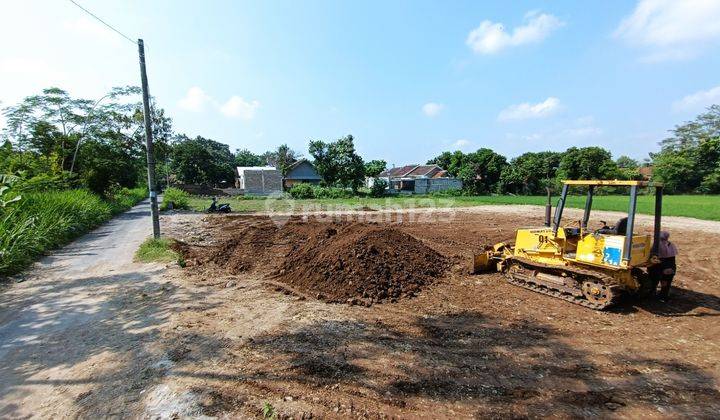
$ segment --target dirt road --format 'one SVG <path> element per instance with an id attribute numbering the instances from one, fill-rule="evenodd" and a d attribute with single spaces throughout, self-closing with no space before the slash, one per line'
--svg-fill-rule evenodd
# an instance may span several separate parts
<path id="1" fill-rule="evenodd" d="M 3 286 L 0 300 L 0 418 L 34 416 L 48 418 L 82 415 L 84 402 L 93 401 L 96 388 L 125 389 L 124 378 L 132 372 L 137 362 L 145 359 L 152 350 L 151 344 L 157 340 L 156 331 L 165 320 L 171 302 L 154 298 L 158 295 L 178 300 L 176 288 L 162 283 L 162 266 L 136 264 L 132 262 L 134 252 L 150 231 L 149 204 L 144 203 L 121 215 L 110 222 L 40 261 L 27 273 L 21 277 L 22 282 Z M 102 400 L 110 415 L 114 404 Z"/>
<path id="2" fill-rule="evenodd" d="M 41 262 L 22 283 L 9 285 L 0 296 L 0 417 L 192 417 L 199 416 L 260 417 L 266 403 L 283 418 L 418 418 L 584 416 L 655 417 L 713 417 L 720 409 L 720 352 L 720 330 L 714 321 L 720 313 L 720 223 L 665 219 L 681 252 L 674 300 L 668 305 L 629 302 L 610 312 L 595 312 L 511 286 L 498 274 L 471 276 L 465 270 L 470 253 L 486 244 L 511 239 L 515 226 L 542 224 L 542 209 L 513 206 L 407 213 L 365 212 L 346 217 L 336 227 L 336 214 L 322 218 L 324 236 L 360 219 L 373 235 L 385 226 L 400 232 L 386 237 L 404 241 L 414 238 L 446 259 L 450 267 L 444 276 L 390 302 L 383 300 L 368 307 L 327 302 L 307 293 L 295 294 L 276 286 L 287 261 L 304 262 L 299 254 L 307 244 L 324 251 L 309 240 L 314 231 L 300 221 L 296 228 L 279 228 L 288 222 L 286 217 L 175 215 L 162 216 L 164 232 L 187 242 L 201 256 L 237 247 L 227 264 L 206 263 L 184 268 L 134 264 L 131 255 L 150 229 L 146 206 L 141 206 Z M 358 234 L 358 242 L 346 245 L 350 258 L 364 258 L 360 247 L 368 237 Z M 366 242 L 371 253 L 392 251 L 377 240 Z M 319 268 L 331 255 L 316 255 L 309 261 Z M 649 228 L 649 220 L 640 219 L 640 229 Z M 347 267 L 363 270 L 357 261 Z M 613 221 L 619 214 L 602 214 Z"/>

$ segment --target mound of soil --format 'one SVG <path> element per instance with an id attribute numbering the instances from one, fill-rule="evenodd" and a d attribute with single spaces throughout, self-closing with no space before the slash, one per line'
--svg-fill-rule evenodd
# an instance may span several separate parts
<path id="1" fill-rule="evenodd" d="M 208 264 L 213 264 L 233 274 L 249 271 L 265 261 L 267 250 L 274 245 L 277 228 L 269 219 L 252 218 L 235 221 L 226 226 L 220 228 L 230 232 L 214 247 L 195 247 L 179 242 L 174 245 L 174 249 L 182 254 L 187 266 L 196 266 Z"/>
<path id="2" fill-rule="evenodd" d="M 396 229 L 361 223 L 330 224 L 320 224 L 315 232 L 303 243 L 292 247 L 275 278 L 291 287 L 330 302 L 340 302 L 372 304 L 377 302 L 394 301 L 403 297 L 412 297 L 423 287 L 443 276 L 450 265 L 444 257 L 415 238 Z"/>
<path id="3" fill-rule="evenodd" d="M 280 289 L 322 299 L 329 302 L 343 302 L 365 304 L 390 301 L 413 296 L 425 286 L 444 276 L 450 264 L 447 259 L 412 236 L 386 225 L 355 222 L 325 222 L 312 218 L 292 217 L 286 224 L 279 226 L 266 217 L 238 216 L 210 218 L 207 225 L 211 233 L 212 245 L 193 245 L 177 241 L 173 248 L 184 256 L 186 266 L 207 266 L 221 269 L 233 274 L 251 271 L 267 276 Z"/>

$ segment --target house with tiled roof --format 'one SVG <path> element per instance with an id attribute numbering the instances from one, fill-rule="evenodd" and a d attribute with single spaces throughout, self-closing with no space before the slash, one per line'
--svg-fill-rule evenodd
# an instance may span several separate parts
<path id="1" fill-rule="evenodd" d="M 388 189 L 390 192 L 424 194 L 449 189 L 458 189 L 462 188 L 462 182 L 451 176 L 439 166 L 434 164 L 427 165 L 407 165 L 388 169 L 380 173 L 377 178 L 385 180 L 388 184 Z"/>

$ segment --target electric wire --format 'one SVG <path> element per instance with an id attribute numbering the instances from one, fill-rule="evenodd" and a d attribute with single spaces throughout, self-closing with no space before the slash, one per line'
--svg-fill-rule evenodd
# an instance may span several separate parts
<path id="1" fill-rule="evenodd" d="M 83 11 L 88 14 L 101 23 L 107 27 L 123 37 L 132 43 L 137 45 L 137 42 L 124 34 L 120 31 L 109 24 L 91 12 L 73 0 L 68 0 Z"/>

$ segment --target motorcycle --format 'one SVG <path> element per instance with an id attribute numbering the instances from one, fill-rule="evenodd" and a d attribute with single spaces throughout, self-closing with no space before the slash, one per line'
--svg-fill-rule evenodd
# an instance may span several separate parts
<path id="1" fill-rule="evenodd" d="M 212 197 L 212 202 L 210 206 L 206 211 L 208 213 L 229 213 L 232 211 L 230 205 L 231 204 L 225 203 L 218 204 L 217 201 L 216 197 Z"/>

